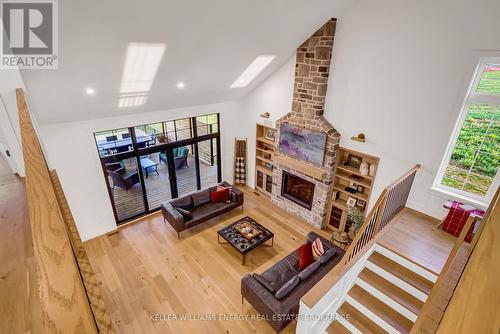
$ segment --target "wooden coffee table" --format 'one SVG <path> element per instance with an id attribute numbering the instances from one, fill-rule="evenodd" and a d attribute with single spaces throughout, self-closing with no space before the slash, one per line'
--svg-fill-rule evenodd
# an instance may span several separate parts
<path id="1" fill-rule="evenodd" d="M 274 234 L 263 226 L 255 221 L 255 220 L 247 216 L 219 230 L 217 233 L 218 244 L 224 243 L 228 243 L 239 252 L 242 256 L 242 264 L 245 265 L 245 255 L 249 252 L 257 247 L 266 243 L 266 241 L 271 240 L 271 244 L 270 247 L 273 247 L 274 241 Z M 237 231 L 236 231 L 234 227 L 244 222 L 248 223 L 263 232 L 252 239 L 248 240 L 241 234 Z M 219 237 L 221 237 L 227 242 L 221 242 Z"/>

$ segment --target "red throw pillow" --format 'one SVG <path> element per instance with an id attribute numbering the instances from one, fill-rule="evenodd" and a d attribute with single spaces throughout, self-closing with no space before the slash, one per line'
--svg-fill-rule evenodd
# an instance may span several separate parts
<path id="1" fill-rule="evenodd" d="M 313 258 L 312 249 L 311 243 L 307 243 L 303 245 L 298 249 L 299 255 L 299 260 L 298 264 L 299 266 L 299 270 L 301 271 L 307 267 L 313 262 Z"/>
<path id="2" fill-rule="evenodd" d="M 224 189 L 214 191 L 210 193 L 211 201 L 213 203 L 226 202 L 230 201 L 230 189 L 228 188 L 222 188 Z"/>

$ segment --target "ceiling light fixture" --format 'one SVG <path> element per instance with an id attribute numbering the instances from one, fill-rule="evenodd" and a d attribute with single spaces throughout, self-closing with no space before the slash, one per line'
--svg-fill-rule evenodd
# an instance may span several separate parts
<path id="1" fill-rule="evenodd" d="M 87 95 L 93 95 L 95 94 L 95 90 L 92 88 L 86 88 L 85 92 L 86 92 Z"/>
<path id="2" fill-rule="evenodd" d="M 185 86 L 184 82 L 178 82 L 177 84 L 177 88 L 180 89 L 184 89 L 185 87 Z"/>
<path id="3" fill-rule="evenodd" d="M 247 86 L 251 82 L 275 59 L 276 55 L 261 55 L 254 59 L 252 62 L 234 82 L 232 83 L 231 88 L 238 88 Z"/>
<path id="4" fill-rule="evenodd" d="M 119 108 L 132 107 L 140 106 L 145 104 L 162 59 L 167 45 L 163 43 L 131 43 L 127 46 L 127 50 L 120 89 L 120 98 L 118 104 Z"/>

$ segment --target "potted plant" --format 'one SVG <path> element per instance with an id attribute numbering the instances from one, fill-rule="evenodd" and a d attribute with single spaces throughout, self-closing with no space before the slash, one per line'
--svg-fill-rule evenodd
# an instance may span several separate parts
<path id="1" fill-rule="evenodd" d="M 348 210 L 347 218 L 351 223 L 351 225 L 348 232 L 348 236 L 352 239 L 354 239 L 355 235 L 362 225 L 365 219 L 364 213 L 359 210 L 358 208 L 354 207 L 350 207 Z"/>
<path id="2" fill-rule="evenodd" d="M 161 133 L 156 136 L 158 137 L 156 137 L 159 143 L 167 143 L 168 141 L 166 135 L 163 133 Z"/>

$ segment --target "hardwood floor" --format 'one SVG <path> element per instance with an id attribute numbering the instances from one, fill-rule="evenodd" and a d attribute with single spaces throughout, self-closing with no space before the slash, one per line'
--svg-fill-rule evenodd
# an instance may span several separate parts
<path id="1" fill-rule="evenodd" d="M 263 271 L 303 243 L 308 232 L 313 230 L 329 238 L 328 232 L 317 230 L 271 204 L 268 197 L 256 195 L 251 189 L 245 188 L 245 210 L 235 209 L 213 220 L 181 233 L 181 240 L 177 240 L 177 235 L 170 225 L 164 223 L 160 213 L 146 218 L 141 222 L 123 228 L 116 234 L 101 237 L 84 243 L 98 280 L 102 281 L 103 297 L 118 333 L 247 333 L 251 332 L 266 333 L 275 333 L 264 320 L 252 320 L 258 313 L 246 302 L 241 305 L 240 281 L 244 274 Z M 241 255 L 228 244 L 217 244 L 217 230 L 245 215 L 249 215 L 275 233 L 274 247 L 260 247 L 248 253 L 244 267 L 241 262 Z M 180 316 L 202 317 L 223 316 L 237 318 L 237 320 L 197 321 L 180 320 Z M 293 322 L 282 333 L 292 333 L 296 330 Z M 159 317 L 161 321 L 151 321 L 151 316 Z M 178 320 L 165 320 L 176 315 Z"/>
<path id="2" fill-rule="evenodd" d="M 440 273 L 456 241 L 456 237 L 441 230 L 436 228 L 437 222 L 428 218 L 422 214 L 410 209 L 405 209 L 395 217 L 397 221 L 381 238 L 379 244 L 388 248 L 411 261 L 437 274 Z"/>
<path id="3" fill-rule="evenodd" d="M 28 333 L 34 328 L 39 328 L 35 322 L 41 318 L 32 315 L 36 310 L 37 300 L 35 277 L 36 267 L 34 259 L 31 232 L 28 216 L 25 185 L 22 179 L 12 174 L 5 160 L 0 156 L 0 282 L 0 333 Z"/>

